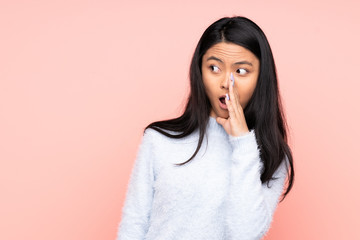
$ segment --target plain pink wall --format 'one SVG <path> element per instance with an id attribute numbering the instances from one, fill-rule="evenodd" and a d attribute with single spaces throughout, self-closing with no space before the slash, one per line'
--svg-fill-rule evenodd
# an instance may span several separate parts
<path id="1" fill-rule="evenodd" d="M 255 21 L 265 32 L 272 48 L 278 72 L 280 88 L 290 129 L 290 144 L 293 149 L 296 173 L 295 186 L 286 199 L 278 206 L 267 240 L 274 239 L 359 239 L 359 150 L 358 143 L 360 115 L 359 108 L 359 28 L 358 1 L 209 1 L 104 1 L 8 1 L 0 1 L 0 184 L 0 239 L 8 240 L 23 239 L 46 240 L 115 239 L 126 189 L 143 128 L 152 121 L 178 116 L 181 112 L 189 89 L 188 71 L 192 54 L 203 31 L 214 21 L 225 16 L 243 15 Z"/>

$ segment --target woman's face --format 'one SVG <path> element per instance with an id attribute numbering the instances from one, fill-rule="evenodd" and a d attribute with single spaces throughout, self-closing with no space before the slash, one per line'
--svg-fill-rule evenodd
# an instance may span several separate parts
<path id="1" fill-rule="evenodd" d="M 220 107 L 220 102 L 219 98 L 227 93 L 230 97 L 229 90 L 229 84 L 231 84 L 230 75 L 232 71 L 235 80 L 234 87 L 234 93 L 237 93 L 241 107 L 245 108 L 253 93 L 256 86 L 259 73 L 259 60 L 251 51 L 237 44 L 231 43 L 220 42 L 209 48 L 202 58 L 202 79 L 205 86 L 206 92 L 212 106 L 210 116 L 215 117 L 229 118 L 228 110 Z"/>

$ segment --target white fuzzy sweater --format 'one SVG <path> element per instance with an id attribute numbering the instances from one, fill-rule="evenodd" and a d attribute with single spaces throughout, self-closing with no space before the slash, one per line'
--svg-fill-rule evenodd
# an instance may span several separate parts
<path id="1" fill-rule="evenodd" d="M 210 116 L 205 137 L 200 150 L 194 159 L 183 166 L 175 167 L 173 163 L 181 163 L 190 158 L 195 151 L 197 144 L 199 130 L 194 131 L 191 135 L 182 139 L 171 139 L 152 129 L 147 129 L 142 139 L 131 174 L 122 213 L 122 219 L 118 226 L 117 240 L 244 240 L 250 240 L 261 239 L 268 231 L 272 222 L 273 216 L 283 190 L 287 172 L 284 160 L 273 176 L 279 179 L 271 180 L 269 184 L 270 188 L 261 183 L 260 176 L 263 164 L 260 160 L 258 147 L 253 129 L 246 135 L 235 137 L 228 134 L 221 125 L 217 123 L 215 118 Z"/>

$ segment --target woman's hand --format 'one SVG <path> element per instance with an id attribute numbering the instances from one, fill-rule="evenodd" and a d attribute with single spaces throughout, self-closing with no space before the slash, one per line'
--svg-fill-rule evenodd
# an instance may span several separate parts
<path id="1" fill-rule="evenodd" d="M 239 95 L 237 90 L 233 88 L 233 83 L 235 80 L 232 73 L 231 74 L 232 81 L 231 82 L 228 78 L 229 84 L 229 88 L 230 100 L 228 100 L 225 96 L 225 100 L 228 110 L 229 114 L 229 118 L 225 118 L 217 117 L 216 119 L 219 124 L 221 124 L 227 133 L 235 137 L 243 135 L 244 135 L 250 132 L 247 126 L 244 113 L 241 105 L 240 104 Z"/>

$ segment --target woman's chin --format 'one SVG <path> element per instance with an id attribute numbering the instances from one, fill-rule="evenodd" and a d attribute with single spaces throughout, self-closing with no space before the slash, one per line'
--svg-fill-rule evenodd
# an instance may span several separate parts
<path id="1" fill-rule="evenodd" d="M 220 109 L 220 112 L 216 113 L 213 115 L 215 118 L 219 117 L 227 119 L 229 116 L 228 110 L 226 110 Z"/>

